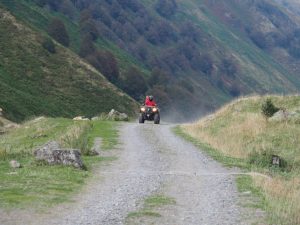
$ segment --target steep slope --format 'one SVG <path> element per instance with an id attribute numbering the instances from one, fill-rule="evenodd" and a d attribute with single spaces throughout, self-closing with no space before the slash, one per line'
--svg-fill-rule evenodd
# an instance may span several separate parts
<path id="1" fill-rule="evenodd" d="M 68 117 L 82 114 L 88 116 L 92 116 L 98 113 L 106 112 L 113 108 L 132 114 L 134 112 L 136 105 L 135 101 L 123 93 L 118 89 L 107 81 L 100 73 L 69 50 L 57 43 L 53 43 L 54 45 L 55 53 L 52 53 L 43 46 L 46 41 L 52 41 L 46 36 L 36 32 L 18 21 L 11 14 L 0 8 L 0 28 L 1 32 L 0 39 L 0 105 L 5 111 L 8 118 L 18 121 L 33 115 L 66 116 Z"/>
<path id="2" fill-rule="evenodd" d="M 300 10 L 299 4 L 295 1 L 271 0 L 253 0 L 255 1 L 247 0 L 244 1 L 234 0 L 228 1 L 219 1 L 218 3 L 211 1 L 206 1 L 206 5 L 210 8 L 214 15 L 224 24 L 234 30 L 236 34 L 243 38 L 245 41 L 249 40 L 259 48 L 272 57 L 295 77 L 296 77 L 300 70 L 299 61 L 300 63 L 300 14 L 296 13 Z"/>
<path id="3" fill-rule="evenodd" d="M 276 2 L 280 4 L 285 8 L 291 12 L 297 14 L 299 17 L 300 13 L 300 2 L 297 0 L 275 0 Z"/>
<path id="4" fill-rule="evenodd" d="M 281 36 L 289 30 L 293 35 L 297 29 L 297 23 L 295 17 L 291 18 L 289 13 L 283 10 L 271 0 L 257 1 L 247 1 L 231 0 L 227 1 L 165 0 L 148 1 L 128 0 L 68 0 L 62 1 L 40 0 L 13 0 L 0 2 L 5 7 L 19 19 L 36 29 L 44 33 L 48 32 L 54 18 L 59 18 L 65 25 L 70 38 L 69 48 L 93 65 L 111 81 L 138 101 L 147 93 L 153 94 L 161 104 L 163 111 L 170 111 L 175 115 L 190 116 L 194 114 L 198 115 L 214 108 L 236 96 L 252 93 L 283 93 L 298 92 L 300 85 L 300 78 L 296 75 L 298 70 L 297 61 L 297 38 L 285 48 L 265 48 L 274 38 L 279 42 Z M 273 32 L 265 34 L 259 30 L 265 27 L 275 27 L 279 32 L 272 36 Z M 281 19 L 275 19 L 279 14 Z"/>

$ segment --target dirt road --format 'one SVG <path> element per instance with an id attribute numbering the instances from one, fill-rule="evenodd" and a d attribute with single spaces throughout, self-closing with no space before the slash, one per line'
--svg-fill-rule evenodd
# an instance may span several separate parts
<path id="1" fill-rule="evenodd" d="M 84 224 L 111 225 L 131 223 L 136 224 L 188 225 L 197 224 L 236 224 L 246 224 L 241 221 L 241 210 L 238 205 L 238 197 L 233 172 L 223 167 L 203 154 L 191 144 L 174 135 L 170 125 L 162 125 L 126 123 L 122 125 L 120 132 L 120 148 L 114 152 L 119 158 L 108 166 L 100 167 L 94 177 L 81 194 L 75 197 L 75 203 L 64 204 L 37 218 L 29 220 L 28 224 L 71 224 Z M 157 193 L 174 199 L 177 203 L 156 209 L 161 217 L 149 217 L 126 220 L 127 215 L 131 212 L 140 210 L 143 206 L 144 199 Z"/>

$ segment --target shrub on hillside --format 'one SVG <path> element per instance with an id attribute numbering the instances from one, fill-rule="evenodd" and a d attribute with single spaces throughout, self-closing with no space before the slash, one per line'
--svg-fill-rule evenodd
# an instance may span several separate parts
<path id="1" fill-rule="evenodd" d="M 68 17 L 73 20 L 74 18 L 75 20 L 76 14 L 76 9 L 73 3 L 69 0 L 63 0 L 60 4 L 59 11 L 61 12 Z"/>
<path id="2" fill-rule="evenodd" d="M 87 20 L 86 20 L 80 23 L 80 31 L 82 36 L 87 35 L 89 35 L 92 39 L 93 41 L 97 40 L 97 39 L 99 36 L 99 32 L 94 21 L 90 19 L 89 19 Z"/>
<path id="3" fill-rule="evenodd" d="M 49 35 L 55 39 L 56 41 L 65 46 L 68 47 L 70 42 L 68 33 L 64 24 L 60 19 L 54 18 L 50 23 L 48 27 L 48 31 Z"/>
<path id="4" fill-rule="evenodd" d="M 152 89 L 147 92 L 147 95 L 151 95 L 155 96 L 155 99 L 157 103 L 158 103 L 161 110 L 164 110 L 168 108 L 171 104 L 171 100 L 166 92 L 165 87 L 160 85 L 155 85 Z"/>
<path id="5" fill-rule="evenodd" d="M 270 98 L 267 98 L 263 103 L 261 107 L 261 111 L 264 117 L 267 119 L 271 117 L 277 112 L 280 111 L 278 110 L 280 109 L 275 106 Z"/>
<path id="6" fill-rule="evenodd" d="M 52 39 L 48 38 L 45 38 L 42 43 L 43 48 L 47 50 L 49 52 L 53 54 L 56 53 L 56 50 L 54 42 L 53 43 Z"/>
<path id="7" fill-rule="evenodd" d="M 79 55 L 84 58 L 89 55 L 93 54 L 96 50 L 95 46 L 94 45 L 92 37 L 88 34 L 89 35 L 86 35 L 82 38 L 79 52 Z"/>
<path id="8" fill-rule="evenodd" d="M 91 54 L 87 56 L 86 55 L 86 60 L 104 75 L 108 80 L 112 82 L 116 82 L 118 80 L 119 76 L 119 69 L 118 62 L 114 55 L 111 52 L 107 51 L 96 51 Z M 83 54 L 82 51 L 81 54 Z"/>
<path id="9" fill-rule="evenodd" d="M 156 4 L 155 3 L 155 8 L 158 13 L 162 16 L 168 18 L 175 14 L 177 10 L 177 4 L 175 0 L 158 0 Z"/>
<path id="10" fill-rule="evenodd" d="M 151 76 L 148 80 L 149 85 L 152 87 L 155 85 L 165 85 L 171 80 L 171 76 L 166 72 L 158 68 L 154 68 L 152 71 Z"/>
<path id="11" fill-rule="evenodd" d="M 134 67 L 130 67 L 124 74 L 124 77 L 122 85 L 123 90 L 124 90 L 131 96 L 137 100 L 138 100 L 142 97 L 143 98 L 148 88 L 147 89 L 147 84 L 143 74 L 138 68 Z"/>
<path id="12" fill-rule="evenodd" d="M 209 54 L 206 54 L 202 55 L 199 59 L 199 61 L 197 61 L 194 63 L 203 73 L 208 75 L 212 73 L 213 69 L 213 65 L 214 63 L 212 58 Z"/>

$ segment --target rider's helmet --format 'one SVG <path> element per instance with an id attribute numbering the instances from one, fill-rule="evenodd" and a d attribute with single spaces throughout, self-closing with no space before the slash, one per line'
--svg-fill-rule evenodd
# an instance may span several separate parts
<path id="1" fill-rule="evenodd" d="M 149 97 L 150 102 L 151 101 L 153 101 L 153 96 L 151 94 Z"/>

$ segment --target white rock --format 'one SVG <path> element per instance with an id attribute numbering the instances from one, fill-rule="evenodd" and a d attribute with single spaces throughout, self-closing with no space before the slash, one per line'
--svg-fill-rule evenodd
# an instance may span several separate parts
<path id="1" fill-rule="evenodd" d="M 16 169 L 17 168 L 21 168 L 21 164 L 17 161 L 15 160 L 11 160 L 9 164 L 10 164 L 10 167 Z"/>

